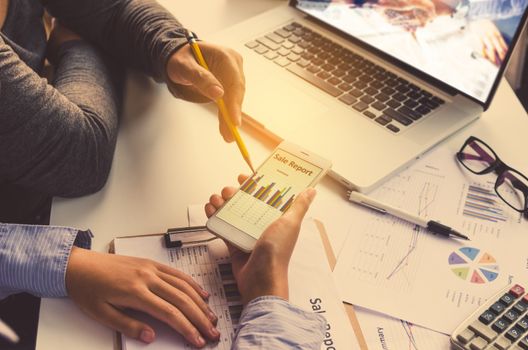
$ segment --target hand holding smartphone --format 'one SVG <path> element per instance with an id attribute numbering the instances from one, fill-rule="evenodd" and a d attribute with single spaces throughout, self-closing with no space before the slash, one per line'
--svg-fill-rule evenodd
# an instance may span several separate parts
<path id="1" fill-rule="evenodd" d="M 233 244 L 242 251 L 250 252 L 263 231 L 274 221 L 287 211 L 299 193 L 309 187 L 313 187 L 324 176 L 331 166 L 330 162 L 296 145 L 283 141 L 271 154 L 263 164 L 259 167 L 254 175 L 246 180 L 232 198 L 228 201 L 208 220 L 207 225 L 208 230 Z"/>

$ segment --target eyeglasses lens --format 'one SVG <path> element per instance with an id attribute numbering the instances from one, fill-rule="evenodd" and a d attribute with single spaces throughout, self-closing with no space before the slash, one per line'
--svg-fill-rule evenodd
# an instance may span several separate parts
<path id="1" fill-rule="evenodd" d="M 502 174 L 498 180 L 497 185 L 497 191 L 500 196 L 509 204 L 513 207 L 518 210 L 525 210 L 528 193 L 528 181 L 523 176 L 516 172 L 511 170 L 507 170 Z"/>
<path id="2" fill-rule="evenodd" d="M 489 168 L 496 160 L 494 154 L 487 146 L 480 142 L 475 140 L 471 140 L 463 149 L 459 155 L 459 158 L 464 165 L 469 169 L 474 172 L 479 173 Z"/>

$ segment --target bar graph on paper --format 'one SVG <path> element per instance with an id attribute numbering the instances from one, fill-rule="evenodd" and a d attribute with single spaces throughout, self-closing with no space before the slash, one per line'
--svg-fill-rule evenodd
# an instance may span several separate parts
<path id="1" fill-rule="evenodd" d="M 465 197 L 463 211 L 463 215 L 466 217 L 494 223 L 505 222 L 508 220 L 507 210 L 506 206 L 501 199 L 500 199 L 491 185 L 488 186 L 480 184 L 469 184 L 465 190 Z"/>
<path id="2" fill-rule="evenodd" d="M 219 342 L 215 344 L 208 344 L 207 349 L 227 350 L 231 348 L 233 338 L 243 309 L 242 298 L 238 290 L 234 276 L 229 256 L 225 254 L 225 250 L 219 242 L 214 241 L 211 243 L 186 246 L 179 248 L 175 248 L 167 249 L 167 254 L 169 265 L 189 275 L 205 289 L 210 293 L 208 305 L 218 317 L 217 328 L 221 333 L 221 337 Z M 196 348 L 185 343 L 185 349 L 189 350 Z"/>
<path id="3" fill-rule="evenodd" d="M 523 225 L 523 216 L 510 208 L 497 194 L 494 188 L 495 178 L 493 177 L 488 181 L 474 181 L 462 184 L 460 190 L 457 213 L 462 219 L 460 229 L 473 238 L 486 236 L 500 239 L 503 234 L 507 234 L 518 225 Z"/>

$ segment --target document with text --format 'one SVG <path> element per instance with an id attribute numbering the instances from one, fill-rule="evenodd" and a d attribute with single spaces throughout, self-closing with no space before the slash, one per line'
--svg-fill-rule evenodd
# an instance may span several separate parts
<path id="1" fill-rule="evenodd" d="M 458 165 L 452 153 L 444 149 L 439 149 L 390 180 L 369 195 L 379 200 L 404 209 L 423 217 L 438 220 L 469 236 L 472 241 L 463 241 L 435 236 L 421 228 L 392 216 L 380 214 L 368 209 L 343 201 L 319 203 L 309 214 L 324 221 L 330 238 L 336 236 L 342 247 L 333 247 L 339 249 L 337 265 L 334 270 L 334 278 L 344 301 L 380 312 L 441 332 L 448 334 L 487 298 L 514 280 L 526 280 L 528 276 L 528 245 L 527 224 L 520 214 L 512 210 L 496 195 L 493 187 L 495 176 L 474 176 Z"/>
<path id="2" fill-rule="evenodd" d="M 212 294 L 208 303 L 219 318 L 217 327 L 223 336 L 218 343 L 206 346 L 206 348 L 224 350 L 231 349 L 236 331 L 236 327 L 243 308 L 230 265 L 230 260 L 227 248 L 221 239 L 214 239 L 208 243 L 186 244 L 181 248 L 165 248 L 162 235 L 115 239 L 114 243 L 117 254 L 138 256 L 155 260 L 186 272 Z M 317 227 L 312 220 L 306 220 L 303 224 L 298 242 L 290 263 L 289 279 L 290 291 L 290 302 L 306 310 L 322 314 L 328 321 L 320 349 L 360 349 L 342 303 L 338 295 Z M 136 313 L 134 316 L 144 320 L 153 326 L 157 334 L 156 342 L 149 347 L 159 350 L 189 349 L 193 348 L 180 336 L 166 325 L 143 314 Z M 189 221 L 195 226 L 205 224 L 203 213 L 203 206 L 190 206 L 189 211 Z M 145 349 L 147 345 L 139 341 L 122 336 L 122 349 L 127 350 Z M 215 237 L 205 231 L 196 235 L 196 240 L 210 239 Z"/>

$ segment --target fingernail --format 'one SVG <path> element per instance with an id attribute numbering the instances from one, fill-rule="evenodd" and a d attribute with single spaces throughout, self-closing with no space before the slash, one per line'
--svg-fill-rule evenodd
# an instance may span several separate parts
<path id="1" fill-rule="evenodd" d="M 214 86 L 209 87 L 207 91 L 208 94 L 210 98 L 211 98 L 214 100 L 218 99 L 223 96 L 224 92 L 224 91 L 221 87 L 217 85 L 212 85 Z"/>
<path id="2" fill-rule="evenodd" d="M 208 313 L 208 317 L 213 323 L 217 321 L 217 316 L 212 312 L 213 311 L 209 309 Z"/>
<path id="3" fill-rule="evenodd" d="M 149 343 L 153 342 L 155 337 L 154 332 L 148 329 L 145 329 L 141 331 L 140 337 L 141 341 L 146 342 L 144 343 Z"/>
<path id="4" fill-rule="evenodd" d="M 199 335 L 198 337 L 197 335 L 196 341 L 196 345 L 200 347 L 206 346 L 205 345 L 206 343 L 203 337 Z"/>
<path id="5" fill-rule="evenodd" d="M 206 291 L 203 289 L 201 291 L 202 296 L 206 299 L 208 299 L 210 297 L 210 293 Z"/>
<path id="6" fill-rule="evenodd" d="M 306 191 L 306 193 L 308 197 L 308 198 L 311 202 L 314 198 L 316 194 L 316 190 L 313 188 L 308 188 Z"/>
<path id="7" fill-rule="evenodd" d="M 214 338 L 215 336 L 215 338 L 220 336 L 220 332 L 214 327 L 213 326 L 210 330 L 210 334 L 211 333 Z"/>

